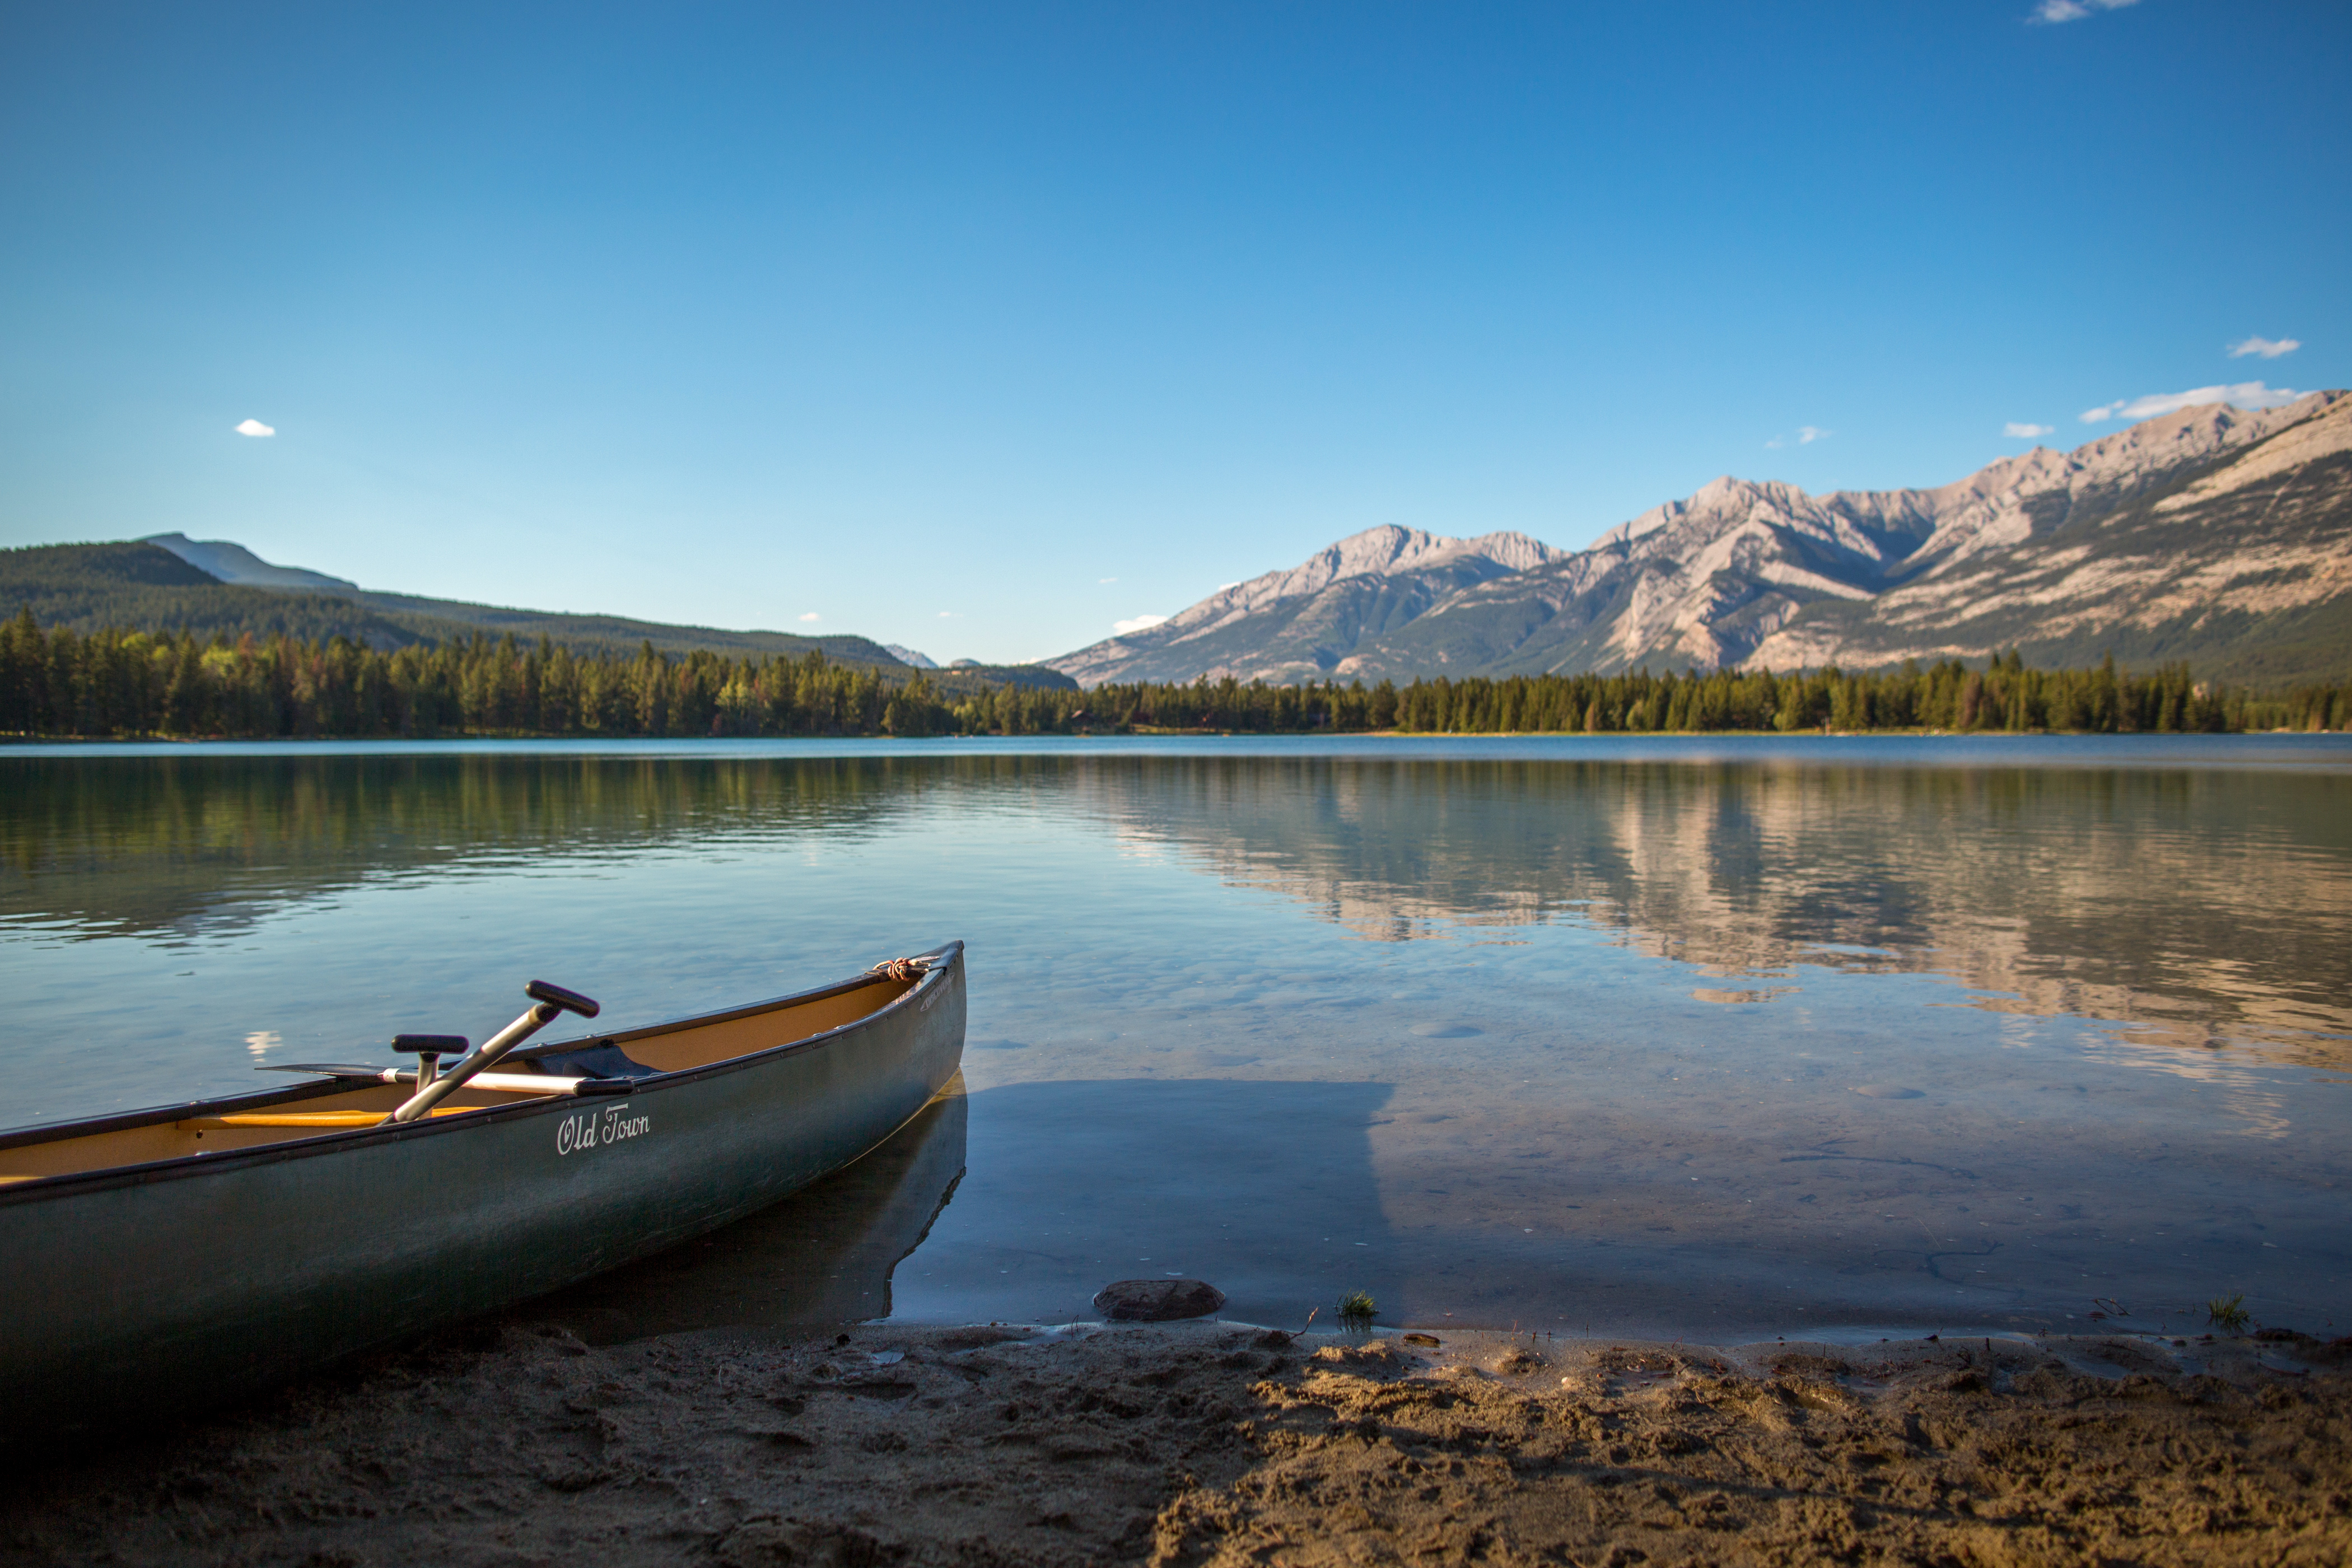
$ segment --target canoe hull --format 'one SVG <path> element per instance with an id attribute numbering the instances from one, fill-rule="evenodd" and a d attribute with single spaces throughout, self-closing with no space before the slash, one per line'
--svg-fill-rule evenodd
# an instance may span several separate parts
<path id="1" fill-rule="evenodd" d="M 136 1168 L 48 1191 L 0 1191 L 0 1399 L 19 1434 L 233 1396 L 344 1355 L 568 1285 L 748 1215 L 853 1162 L 913 1117 L 955 1076 L 966 1012 L 961 944 L 950 946 L 920 985 L 870 1016 L 805 1042 L 643 1082 L 625 1097 L 536 1100 L 446 1121 Z"/>

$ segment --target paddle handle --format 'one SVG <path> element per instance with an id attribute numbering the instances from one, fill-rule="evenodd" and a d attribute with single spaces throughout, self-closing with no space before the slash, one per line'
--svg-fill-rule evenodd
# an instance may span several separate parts
<path id="1" fill-rule="evenodd" d="M 425 1086 L 385 1118 L 385 1124 L 404 1123 L 422 1117 L 476 1074 L 492 1065 L 519 1044 L 561 1015 L 564 1008 L 553 1002 L 538 1002 L 478 1049 L 461 1059 L 457 1065 Z"/>

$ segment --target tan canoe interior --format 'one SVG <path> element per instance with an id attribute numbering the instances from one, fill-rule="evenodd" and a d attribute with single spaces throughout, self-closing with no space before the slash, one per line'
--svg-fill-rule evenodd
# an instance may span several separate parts
<path id="1" fill-rule="evenodd" d="M 27 1143 L 0 1151 L 0 1184 L 317 1137 L 367 1123 L 352 1112 L 386 1115 L 415 1092 L 409 1086 L 374 1085 L 262 1109 L 244 1125 L 227 1124 L 246 1118 L 201 1117 Z M 717 1063 L 813 1037 L 870 1015 L 911 990 L 917 982 L 877 979 L 867 984 L 832 995 L 702 1024 L 688 1024 L 615 1044 L 632 1059 L 659 1071 L 674 1071 Z M 466 1089 L 454 1094 L 435 1111 L 437 1117 L 514 1103 L 528 1093 Z M 602 1103 L 601 1098 L 580 1100 L 584 1105 Z"/>

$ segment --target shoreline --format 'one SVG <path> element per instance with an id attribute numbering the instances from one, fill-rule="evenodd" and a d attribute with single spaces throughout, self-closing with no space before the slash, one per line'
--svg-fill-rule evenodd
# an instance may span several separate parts
<path id="1" fill-rule="evenodd" d="M 2352 1555 L 2352 1343 L 2286 1335 L 2175 1342 L 2128 1333 L 1717 1346 L 1450 1329 L 1305 1336 L 1240 1323 L 808 1327 L 793 1332 L 706 1329 L 599 1346 L 526 1309 L 365 1358 L 230 1409 L 12 1466 L 0 1562 L 479 1563 L 1757 1563 L 1865 1557 L 1925 1562 L 2326 1563 Z"/>
<path id="2" fill-rule="evenodd" d="M 798 735 L 764 737 L 715 735 L 648 736 L 506 731 L 417 736 L 240 735 L 228 734 L 110 736 L 0 732 L 0 748 L 114 749 L 119 752 L 162 752 L 191 748 L 258 748 L 266 751 L 364 748 L 356 754 L 448 747 L 559 747 L 574 753 L 718 751 L 773 746 L 820 747 L 850 744 L 919 751 L 983 745 L 999 750 L 1026 742 L 1106 742 L 1231 740 L 1419 742 L 1571 742 L 1639 746 L 1661 742 L 1922 740 L 1987 742 L 2224 742 L 2289 738 L 2339 740 L 2352 735 L 2352 730 L 2282 727 L 2218 731 L 1957 730 L 1925 728 L 1605 731 L 1381 731 L 1194 729 L 1134 728 L 1125 732 L 1088 729 L 1005 734 L 898 736 L 887 734 Z"/>

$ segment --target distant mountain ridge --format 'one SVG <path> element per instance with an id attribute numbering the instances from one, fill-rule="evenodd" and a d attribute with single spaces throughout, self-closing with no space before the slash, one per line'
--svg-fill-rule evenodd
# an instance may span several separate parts
<path id="1" fill-rule="evenodd" d="M 1401 627 L 1466 588 L 1559 559 L 1567 553 L 1515 531 L 1457 540 L 1392 525 L 1370 529 L 1336 542 L 1297 566 L 1231 584 L 1167 620 L 1044 663 L 1090 687 L 1112 680 L 1188 680 L 1207 672 L 1279 683 L 1320 679 L 1344 663 L 1363 641 Z"/>
<path id="2" fill-rule="evenodd" d="M 1612 529 L 1586 551 L 1560 552 L 1515 533 L 1461 541 L 1381 528 L 1338 542 L 1299 567 L 1223 590 L 1161 625 L 1046 661 L 1088 685 L 1139 679 L 1400 679 L 1663 668 L 1883 666 L 1910 658 L 1977 657 L 2017 646 L 2037 663 L 2083 662 L 2110 649 L 2130 659 L 2194 658 L 2201 673 L 2271 681 L 2352 672 L 2352 396 L 2326 391 L 2267 412 L 2204 405 L 2150 419 L 2064 454 L 2040 447 L 1939 488 L 1811 496 L 1792 485 L 1723 478 Z"/>
<path id="3" fill-rule="evenodd" d="M 137 542 L 156 545 L 215 578 L 229 584 L 360 595 L 362 591 L 352 582 L 301 568 L 278 566 L 265 561 L 242 545 L 227 541 L 194 541 L 179 531 L 148 536 Z"/>
<path id="4" fill-rule="evenodd" d="M 0 617 L 29 607 L 39 623 L 89 632 L 108 625 L 162 632 L 187 628 L 208 635 L 348 638 L 385 649 L 488 635 L 534 642 L 544 637 L 581 653 L 630 653 L 647 644 L 671 656 L 693 652 L 798 657 L 820 651 L 830 660 L 907 677 L 922 668 L 937 684 L 961 689 L 983 683 L 1068 688 L 1070 678 L 1035 666 L 986 666 L 960 661 L 950 672 L 901 659 L 870 638 L 844 635 L 814 637 L 761 630 L 738 631 L 644 621 L 620 616 L 538 611 L 371 591 L 327 574 L 270 563 L 234 541 L 194 541 L 176 531 L 130 542 L 0 549 Z"/>

